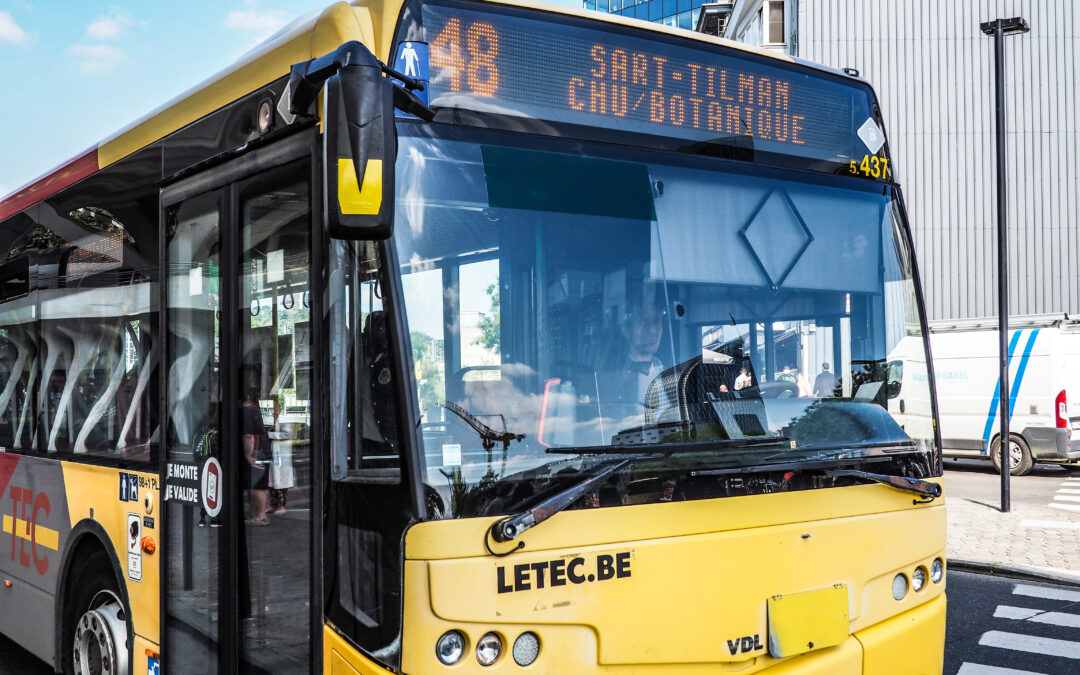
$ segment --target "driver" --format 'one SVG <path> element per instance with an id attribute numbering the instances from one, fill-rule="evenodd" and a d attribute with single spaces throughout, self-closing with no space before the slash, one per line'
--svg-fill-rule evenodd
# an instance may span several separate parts
<path id="1" fill-rule="evenodd" d="M 605 417 L 613 417 L 625 420 L 625 424 L 644 424 L 645 402 L 650 385 L 665 368 L 657 353 L 663 338 L 664 310 L 653 301 L 640 299 L 631 302 L 629 309 L 620 322 L 612 353 L 598 373 L 598 397 Z"/>
<path id="2" fill-rule="evenodd" d="M 622 367 L 628 371 L 647 377 L 644 382 L 638 381 L 645 386 L 664 368 L 657 354 L 663 335 L 663 318 L 664 312 L 653 303 L 635 305 L 619 329 L 629 345 Z M 639 387 L 638 398 L 643 401 L 645 394 L 644 388 Z"/>

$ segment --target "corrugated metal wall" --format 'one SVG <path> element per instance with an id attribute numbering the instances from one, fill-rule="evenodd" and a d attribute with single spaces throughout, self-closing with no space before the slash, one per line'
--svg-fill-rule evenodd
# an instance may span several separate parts
<path id="1" fill-rule="evenodd" d="M 890 145 L 908 204 L 930 319 L 945 319 L 997 315 L 996 234 L 996 177 L 993 39 L 980 33 L 979 22 L 1022 15 L 1031 24 L 1030 34 L 1006 37 L 1008 212 L 1010 263 L 1010 314 L 1065 312 L 1080 315 L 1080 217 L 1077 164 L 1080 159 L 1080 83 L 1077 79 L 1080 50 L 1080 3 L 1073 0 L 798 0 L 798 56 L 837 67 L 855 67 L 874 85 L 882 104 Z"/>

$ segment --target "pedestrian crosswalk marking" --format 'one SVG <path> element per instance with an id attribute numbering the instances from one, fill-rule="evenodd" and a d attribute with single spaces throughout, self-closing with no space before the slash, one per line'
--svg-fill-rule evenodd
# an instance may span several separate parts
<path id="1" fill-rule="evenodd" d="M 1049 508 L 1054 508 L 1063 510 L 1080 512 L 1080 505 L 1074 504 L 1055 503 L 1051 503 Z"/>
<path id="2" fill-rule="evenodd" d="M 1039 614 L 1042 610 L 998 605 L 993 616 L 997 618 L 1017 619 L 1026 620 Z"/>
<path id="3" fill-rule="evenodd" d="M 1060 612 L 1053 612 L 1036 609 L 998 605 L 993 618 L 1020 619 L 1045 624 L 1073 628 L 1080 628 L 1080 615 Z"/>
<path id="4" fill-rule="evenodd" d="M 964 662 L 956 675 L 1045 675 L 1043 674 L 1030 671 L 976 664 Z"/>
<path id="5" fill-rule="evenodd" d="M 1080 494 L 1080 487 L 1076 488 L 1063 487 L 1058 490 L 1058 494 Z"/>
<path id="6" fill-rule="evenodd" d="M 1054 588 L 1048 588 L 1024 584 L 1019 584 L 1013 589 L 1013 594 L 1017 595 L 1070 602 L 1080 602 L 1080 592 Z"/>
<path id="7" fill-rule="evenodd" d="M 1080 496 L 1068 495 L 1059 493 L 1053 497 L 1055 501 L 1074 502 L 1080 502 Z"/>
<path id="8" fill-rule="evenodd" d="M 1000 631 L 988 631 L 981 636 L 979 643 L 980 645 L 1012 650 L 1080 660 L 1080 642 L 1064 640 Z"/>

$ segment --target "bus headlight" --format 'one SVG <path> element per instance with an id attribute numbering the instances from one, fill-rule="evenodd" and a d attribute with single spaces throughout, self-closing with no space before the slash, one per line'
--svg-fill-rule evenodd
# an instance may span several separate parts
<path id="1" fill-rule="evenodd" d="M 908 582 L 906 576 L 902 573 L 897 574 L 892 583 L 892 593 L 895 600 L 900 601 L 905 597 L 908 589 Z"/>
<path id="2" fill-rule="evenodd" d="M 502 646 L 501 638 L 496 633 L 487 633 L 477 642 L 476 654 L 478 662 L 483 666 L 489 666 L 495 663 L 501 654 Z"/>
<path id="3" fill-rule="evenodd" d="M 934 583 L 938 583 L 943 579 L 944 567 L 942 559 L 938 558 L 933 561 L 931 568 L 931 579 Z"/>
<path id="4" fill-rule="evenodd" d="M 436 652 L 438 660 L 445 665 L 452 665 L 460 660 L 465 651 L 465 638 L 461 633 L 455 630 L 451 630 L 442 635 L 437 642 L 436 647 Z"/>
<path id="5" fill-rule="evenodd" d="M 515 661 L 519 666 L 527 666 L 532 664 L 537 658 L 539 651 L 539 640 L 537 635 L 531 632 L 524 632 L 514 642 L 512 653 Z"/>
<path id="6" fill-rule="evenodd" d="M 916 592 L 920 592 L 925 587 L 927 580 L 927 573 L 925 568 L 920 566 L 913 572 L 911 581 L 912 589 Z"/>

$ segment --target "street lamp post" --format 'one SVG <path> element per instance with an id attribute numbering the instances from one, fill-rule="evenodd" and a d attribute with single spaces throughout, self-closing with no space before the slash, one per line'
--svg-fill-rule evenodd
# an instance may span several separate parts
<path id="1" fill-rule="evenodd" d="M 1006 123 L 1004 89 L 1004 36 L 1029 32 L 1028 22 L 1020 16 L 1008 19 L 998 19 L 981 23 L 980 28 L 983 33 L 994 37 L 996 80 L 995 84 L 996 116 L 998 260 L 999 328 L 999 373 L 1000 427 L 999 444 L 1001 475 L 1001 512 L 1011 511 L 1010 495 L 1011 441 L 1009 426 L 1011 411 L 1009 394 L 1008 315 L 1008 269 L 1006 225 Z"/>

